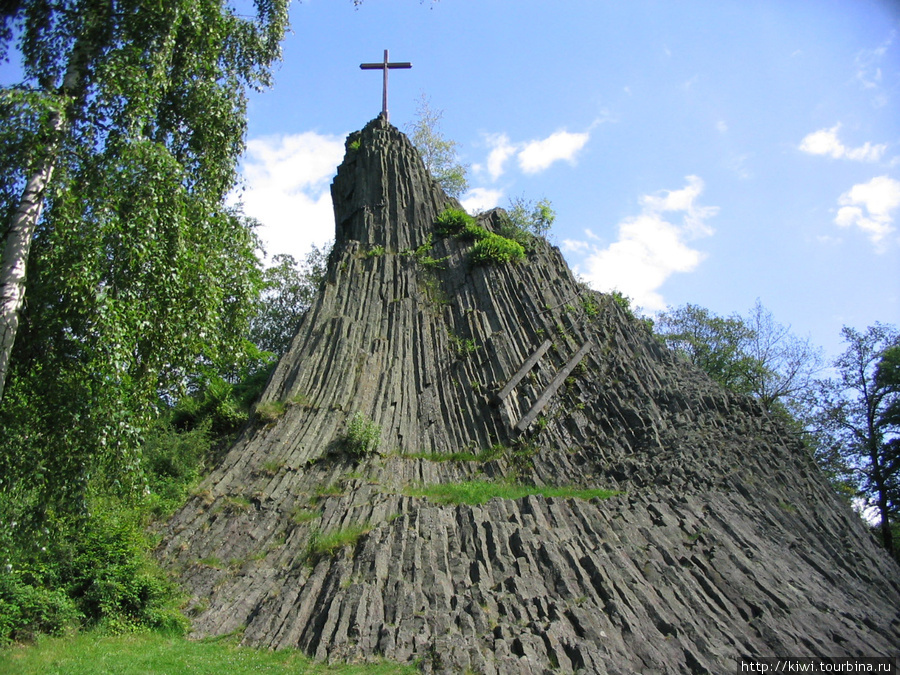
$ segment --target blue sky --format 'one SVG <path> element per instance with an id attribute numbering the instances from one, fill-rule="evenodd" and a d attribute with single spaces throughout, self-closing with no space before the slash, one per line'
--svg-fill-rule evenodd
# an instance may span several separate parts
<path id="1" fill-rule="evenodd" d="M 620 289 L 648 312 L 691 302 L 723 314 L 746 314 L 757 299 L 796 334 L 824 347 L 830 357 L 842 351 L 839 332 L 844 323 L 861 329 L 875 322 L 900 322 L 900 3 L 862 0 L 685 1 L 515 0 L 367 0 L 357 9 L 350 0 L 308 0 L 291 8 L 292 28 L 273 90 L 251 97 L 244 200 L 248 212 L 262 219 L 269 252 L 303 253 L 311 242 L 325 243 L 334 233 L 328 185 L 342 154 L 343 138 L 379 114 L 381 103 L 381 72 L 359 70 L 359 63 L 380 61 L 386 48 L 394 61 L 412 61 L 413 69 L 390 72 L 390 121 L 403 130 L 415 120 L 417 102 L 424 94 L 443 115 L 441 132 L 459 143 L 461 160 L 470 165 L 471 193 L 462 200 L 472 209 L 507 205 L 510 197 L 549 198 L 558 214 L 552 236 L 572 268 L 599 290 Z"/>
<path id="2" fill-rule="evenodd" d="M 390 121 L 405 131 L 413 121 L 422 95 L 443 114 L 441 132 L 460 144 L 460 160 L 470 165 L 471 192 L 462 200 L 471 210 L 508 205 L 509 198 L 549 199 L 558 215 L 551 236 L 573 269 L 599 290 L 620 289 L 648 313 L 693 302 L 720 314 L 747 313 L 757 299 L 782 323 L 835 356 L 841 351 L 841 325 L 862 329 L 877 321 L 900 325 L 900 2 L 893 0 L 438 0 L 365 0 L 357 9 L 351 0 L 309 0 L 291 5 L 292 27 L 272 90 L 250 96 L 248 142 L 242 196 L 246 212 L 260 219 L 267 252 L 303 256 L 310 246 L 334 238 L 329 183 L 342 157 L 344 137 L 373 119 L 381 109 L 381 73 L 359 70 L 359 63 L 380 61 L 386 48 L 394 61 L 411 61 L 414 68 L 390 73 Z"/>

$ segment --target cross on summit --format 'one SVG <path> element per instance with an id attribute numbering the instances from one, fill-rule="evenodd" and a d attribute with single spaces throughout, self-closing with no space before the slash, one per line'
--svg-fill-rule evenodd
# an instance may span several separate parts
<path id="1" fill-rule="evenodd" d="M 383 62 L 379 63 L 364 63 L 360 64 L 360 68 L 364 70 L 370 70 L 381 69 L 383 72 L 383 101 L 382 114 L 387 122 L 389 121 L 388 106 L 388 73 L 389 69 L 408 69 L 412 67 L 411 62 L 389 62 L 389 52 L 385 48 Z"/>

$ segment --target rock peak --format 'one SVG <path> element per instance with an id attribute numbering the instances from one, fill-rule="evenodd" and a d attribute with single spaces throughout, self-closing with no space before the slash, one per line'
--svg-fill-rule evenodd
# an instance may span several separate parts
<path id="1" fill-rule="evenodd" d="M 354 239 L 366 246 L 382 246 L 393 251 L 417 248 L 423 244 L 432 230 L 431 226 L 436 215 L 450 204 L 460 207 L 457 201 L 448 197 L 427 171 L 419 154 L 406 135 L 379 115 L 361 130 L 350 135 L 345 142 L 346 153 L 332 185 L 332 199 L 335 211 L 337 246 Z"/>
<path id="2" fill-rule="evenodd" d="M 158 552 L 189 590 L 196 636 L 242 632 L 244 644 L 299 648 L 319 659 L 387 659 L 419 663 L 425 672 L 506 674 L 573 673 L 733 673 L 740 655 L 895 655 L 900 647 L 900 569 L 876 546 L 857 515 L 836 498 L 803 446 L 749 398 L 729 393 L 669 353 L 610 297 L 593 292 L 575 279 L 557 250 L 541 239 L 527 239 L 527 260 L 517 264 L 473 264 L 476 242 L 436 231 L 435 217 L 455 201 L 443 194 L 404 135 L 380 117 L 352 136 L 333 186 L 337 238 L 325 282 L 262 396 L 257 416 L 186 505 L 169 521 Z M 501 211 L 478 219 L 484 230 L 518 237 Z M 591 495 L 597 487 L 616 491 L 608 500 Z"/>

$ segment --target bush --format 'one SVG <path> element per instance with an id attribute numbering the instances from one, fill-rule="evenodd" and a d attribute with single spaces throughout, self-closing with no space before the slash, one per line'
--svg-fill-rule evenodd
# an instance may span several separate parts
<path id="1" fill-rule="evenodd" d="M 464 226 L 458 235 L 460 239 L 468 241 L 479 241 L 488 237 L 491 233 L 482 227 L 473 222 Z"/>
<path id="2" fill-rule="evenodd" d="M 97 512 L 76 532 L 77 536 L 60 550 L 60 579 L 88 624 L 99 626 L 110 632 L 122 632 L 145 627 L 181 633 L 187 628 L 187 622 L 175 606 L 177 590 L 149 556 L 150 547 L 137 514 L 120 509 Z"/>
<path id="3" fill-rule="evenodd" d="M 142 450 L 143 469 L 149 492 L 148 506 L 151 512 L 158 516 L 169 514 L 184 502 L 189 492 L 199 480 L 213 442 L 210 436 L 208 421 L 188 431 L 178 431 L 164 420 L 159 420 L 146 435 Z"/>
<path id="4" fill-rule="evenodd" d="M 28 583 L 23 574 L 6 569 L 0 572 L 0 646 L 13 641 L 32 641 L 39 633 L 57 635 L 76 624 L 83 618 L 72 600 L 63 590 L 57 589 L 53 590 Z"/>
<path id="5" fill-rule="evenodd" d="M 435 222 L 435 229 L 438 234 L 442 236 L 447 236 L 459 234 L 464 228 L 475 224 L 475 219 L 471 216 L 461 209 L 447 208 L 438 215 Z"/>
<path id="6" fill-rule="evenodd" d="M 365 417 L 361 412 L 357 412 L 351 419 L 344 440 L 345 448 L 352 454 L 359 457 L 376 451 L 380 442 L 381 427 Z"/>
<path id="7" fill-rule="evenodd" d="M 499 235 L 491 233 L 489 235 L 475 244 L 472 251 L 472 263 L 476 265 L 502 264 L 525 259 L 525 250 L 520 243 Z"/>
<path id="8" fill-rule="evenodd" d="M 95 506 L 91 513 L 80 517 L 51 521 L 39 546 L 11 540 L 4 542 L 5 566 L 0 572 L 0 644 L 15 641 L 31 640 L 39 634 L 59 634 L 74 626 L 96 626 L 105 632 L 116 633 L 148 628 L 183 634 L 188 624 L 177 608 L 178 594 L 176 586 L 167 578 L 149 554 L 150 548 L 141 513 L 118 503 Z"/>

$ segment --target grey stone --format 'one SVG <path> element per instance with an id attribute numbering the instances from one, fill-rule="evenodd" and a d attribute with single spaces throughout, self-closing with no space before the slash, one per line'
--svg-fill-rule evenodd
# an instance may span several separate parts
<path id="1" fill-rule="evenodd" d="M 472 267 L 467 260 L 472 243 L 434 235 L 434 219 L 446 206 L 458 207 L 428 175 L 416 151 L 399 131 L 379 118 L 348 139 L 346 155 L 333 184 L 337 238 L 324 285 L 262 395 L 262 401 L 294 401 L 278 421 L 250 425 L 193 497 L 166 525 L 157 556 L 178 574 L 190 594 L 195 636 L 243 631 L 243 643 L 273 648 L 298 647 L 317 658 L 417 660 L 425 672 L 536 673 L 731 673 L 741 655 L 897 655 L 900 651 L 900 569 L 876 545 L 857 516 L 836 498 L 800 443 L 750 399 L 724 391 L 700 372 L 680 362 L 611 300 L 578 284 L 556 248 L 539 239 L 523 264 Z M 528 497 L 469 505 L 440 504 L 411 495 L 410 486 L 479 479 L 620 490 L 611 500 Z M 587 342 L 593 347 L 542 410 L 544 421 L 519 438 L 513 428 L 564 364 Z M 381 426 L 379 452 L 359 459 L 344 453 L 342 441 L 349 419 L 358 411 Z M 491 400 L 547 338 L 553 345 L 496 408 Z M 356 525 L 366 530 L 342 547 L 314 556 L 316 538 Z M 507 449 L 488 461 L 434 461 L 437 455 L 488 450 L 499 443 Z M 504 215 L 496 210 L 479 217 L 480 225 L 496 231 Z M 300 507 L 317 512 L 313 521 L 295 522 Z"/>

